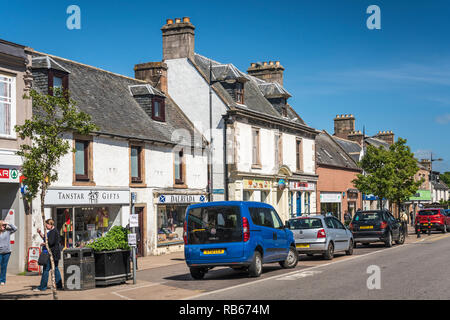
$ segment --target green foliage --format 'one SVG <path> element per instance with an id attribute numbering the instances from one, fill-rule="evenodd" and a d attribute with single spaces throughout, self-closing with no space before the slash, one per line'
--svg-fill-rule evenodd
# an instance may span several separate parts
<path id="1" fill-rule="evenodd" d="M 447 172 L 440 174 L 440 180 L 442 180 L 449 188 L 450 186 L 450 173 L 448 170 Z"/>
<path id="2" fill-rule="evenodd" d="M 364 174 L 358 174 L 357 179 L 353 180 L 355 187 L 365 194 L 373 194 L 377 196 L 381 199 L 387 199 L 394 203 L 400 203 L 407 200 L 416 193 L 423 180 L 415 181 L 414 176 L 419 169 L 414 155 L 406 144 L 406 139 L 400 138 L 387 150 L 382 147 L 377 148 L 370 145 L 367 147 L 367 151 L 359 165 L 364 170 Z"/>
<path id="3" fill-rule="evenodd" d="M 86 247 L 92 248 L 95 251 L 108 251 L 120 249 L 125 250 L 130 250 L 128 243 L 128 235 L 129 231 L 127 229 L 120 226 L 114 226 L 109 230 L 105 236 L 101 237 L 86 245 Z"/>
<path id="4" fill-rule="evenodd" d="M 63 133 L 75 132 L 86 135 L 98 128 L 91 121 L 91 116 L 78 110 L 75 101 L 70 99 L 68 91 L 64 92 L 58 88 L 54 88 L 54 96 L 42 94 L 32 89 L 29 96 L 25 95 L 24 98 L 33 100 L 33 115 L 31 119 L 27 119 L 23 125 L 16 126 L 15 129 L 19 137 L 25 141 L 21 146 L 17 154 L 23 157 L 24 161 L 22 169 L 22 173 L 26 178 L 26 183 L 28 187 L 28 192 L 25 197 L 29 201 L 35 198 L 40 191 L 44 195 L 50 184 L 58 180 L 57 167 L 61 158 L 72 150 L 68 140 L 63 139 Z"/>

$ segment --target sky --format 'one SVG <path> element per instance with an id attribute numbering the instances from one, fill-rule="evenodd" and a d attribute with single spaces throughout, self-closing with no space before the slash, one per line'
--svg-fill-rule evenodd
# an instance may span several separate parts
<path id="1" fill-rule="evenodd" d="M 195 52 L 223 63 L 231 63 L 245 73 L 251 62 L 280 61 L 284 68 L 284 86 L 292 96 L 288 102 L 309 126 L 334 133 L 334 117 L 339 114 L 353 114 L 356 119 L 356 130 L 365 130 L 367 135 L 374 135 L 380 131 L 392 130 L 396 137 L 407 138 L 407 143 L 418 158 L 443 158 L 433 163 L 433 170 L 450 171 L 450 1 L 442 0 L 415 1 L 347 0 L 322 1 L 300 0 L 257 1 L 253 0 L 139 1 L 67 0 L 47 1 L 14 1 L 0 0 L 0 38 L 28 46 L 36 50 L 84 63 L 106 70 L 133 77 L 135 64 L 162 60 L 162 41 L 161 28 L 168 18 L 190 17 L 195 27 Z M 67 26 L 67 19 L 73 14 L 66 11 L 71 4 L 80 7 L 81 28 L 70 30 Z M 368 29 L 367 21 L 372 19 L 374 11 L 366 11 L 371 4 L 379 7 L 379 29 Z"/>

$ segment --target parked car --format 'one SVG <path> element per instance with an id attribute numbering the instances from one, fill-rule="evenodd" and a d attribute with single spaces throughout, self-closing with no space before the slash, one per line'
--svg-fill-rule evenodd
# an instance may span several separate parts
<path id="1" fill-rule="evenodd" d="M 387 247 L 391 247 L 394 240 L 396 244 L 403 244 L 405 240 L 405 233 L 399 220 L 394 218 L 390 212 L 386 210 L 374 210 L 372 211 L 360 211 L 356 212 L 349 226 L 354 238 L 355 246 L 359 243 L 367 245 L 376 242 L 384 242 Z"/>
<path id="2" fill-rule="evenodd" d="M 290 228 L 294 235 L 297 251 L 301 254 L 306 254 L 309 256 L 316 254 L 322 254 L 325 259 L 330 260 L 334 258 L 334 253 L 342 251 L 348 255 L 352 255 L 354 245 L 352 232 L 345 227 L 339 220 L 332 216 L 325 217 L 320 215 L 316 215 L 312 216 L 304 216 L 292 219 L 289 222 Z"/>
<path id="3" fill-rule="evenodd" d="M 420 210 L 416 216 L 415 223 L 416 229 L 416 233 L 419 228 L 424 233 L 428 231 L 428 229 L 441 231 L 445 234 L 450 228 L 450 216 L 446 214 L 445 210 L 441 208 L 431 208 L 425 209 Z"/>
<path id="4" fill-rule="evenodd" d="M 284 268 L 294 268 L 298 262 L 298 255 L 293 234 L 287 225 L 282 222 L 274 208 L 268 204 L 257 202 L 230 201 L 190 205 L 187 209 L 184 225 L 185 260 L 190 270 L 191 276 L 195 279 L 202 279 L 209 270 L 218 266 L 226 266 L 241 270 L 247 270 L 251 277 L 259 277 L 262 272 L 262 264 L 278 262 Z"/>

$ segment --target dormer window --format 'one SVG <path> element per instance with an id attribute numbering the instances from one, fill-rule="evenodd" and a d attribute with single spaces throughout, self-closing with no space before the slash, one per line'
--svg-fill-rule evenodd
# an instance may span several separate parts
<path id="1" fill-rule="evenodd" d="M 48 94 L 53 96 L 53 92 L 54 88 L 58 88 L 65 92 L 68 90 L 68 79 L 69 75 L 63 72 L 55 70 L 50 69 L 48 72 Z"/>
<path id="2" fill-rule="evenodd" d="M 163 98 L 158 97 L 154 96 L 152 100 L 152 119 L 158 121 L 165 122 L 165 102 Z"/>
<path id="3" fill-rule="evenodd" d="M 287 117 L 288 116 L 287 111 L 287 106 L 285 105 L 283 105 L 281 109 L 282 109 L 282 115 L 283 117 Z"/>
<path id="4" fill-rule="evenodd" d="M 235 98 L 237 103 L 244 104 L 244 83 L 240 82 L 236 82 L 235 93 Z"/>

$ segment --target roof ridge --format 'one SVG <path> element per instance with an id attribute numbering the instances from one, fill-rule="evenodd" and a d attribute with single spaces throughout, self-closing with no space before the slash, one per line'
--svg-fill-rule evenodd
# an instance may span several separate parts
<path id="1" fill-rule="evenodd" d="M 50 54 L 42 52 L 37 51 L 33 49 L 32 52 L 38 54 L 44 55 L 53 58 L 59 59 L 68 62 L 80 65 L 89 68 L 99 71 L 103 72 L 116 76 L 136 81 L 143 83 L 148 83 L 148 82 L 141 80 L 116 73 L 96 67 L 79 62 L 65 58 Z"/>

